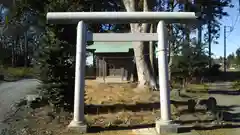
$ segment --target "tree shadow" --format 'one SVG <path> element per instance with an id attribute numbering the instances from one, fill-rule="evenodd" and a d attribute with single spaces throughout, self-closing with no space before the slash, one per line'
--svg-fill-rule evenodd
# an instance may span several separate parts
<path id="1" fill-rule="evenodd" d="M 95 105 L 91 104 L 85 105 L 85 114 L 102 114 L 113 113 L 121 111 L 129 111 L 134 112 L 147 111 L 151 111 L 155 110 L 160 109 L 160 102 L 154 102 L 152 103 L 145 103 L 127 104 L 121 104 L 103 105 Z M 186 101 L 175 101 L 171 100 L 171 104 L 175 104 L 173 105 L 178 106 L 188 105 L 188 102 Z"/>
<path id="2" fill-rule="evenodd" d="M 190 125 L 188 124 L 202 123 L 210 123 L 214 121 L 215 120 L 183 120 L 185 121 L 181 120 L 178 120 L 174 121 L 174 122 L 181 125 L 185 125 L 187 124 Z"/>
<path id="3" fill-rule="evenodd" d="M 200 113 L 204 113 L 208 110 L 204 109 L 195 109 L 194 112 L 189 111 L 189 109 L 182 109 L 184 110 L 179 110 L 179 115 L 187 114 Z"/>
<path id="4" fill-rule="evenodd" d="M 225 73 L 223 72 L 218 76 L 213 79 L 216 81 L 235 81 L 240 79 L 240 72 L 238 71 L 228 71 Z"/>
<path id="5" fill-rule="evenodd" d="M 155 123 L 151 123 L 149 124 L 136 125 L 126 126 L 111 126 L 107 127 L 93 126 L 89 127 L 88 130 L 89 133 L 93 133 L 105 131 L 109 131 L 124 130 L 131 130 L 136 129 L 149 128 L 153 128 L 155 127 Z"/>
<path id="6" fill-rule="evenodd" d="M 192 127 L 191 130 L 213 130 L 227 128 L 233 129 L 236 128 L 240 128 L 240 125 L 227 124 L 225 125 L 214 125 L 209 127 L 197 126 Z"/>
<path id="7" fill-rule="evenodd" d="M 160 109 L 160 102 L 154 102 L 152 103 L 145 103 L 127 104 L 121 104 L 103 105 L 97 105 L 91 104 L 85 105 L 85 114 L 101 114 L 114 113 L 122 111 L 140 112 L 141 111 L 152 111 Z M 217 106 L 218 110 L 225 111 L 234 111 L 234 109 L 232 108 L 239 107 L 240 107 L 240 105 L 233 105 L 229 106 Z M 181 106 L 186 106 L 186 108 L 189 104 L 189 102 L 187 101 L 179 101 L 171 100 L 171 104 L 172 104 L 177 107 L 177 108 Z M 180 115 L 182 114 L 186 114 L 193 113 L 187 109 L 181 109 L 183 110 L 178 110 Z M 197 109 L 197 107 L 194 111 L 194 113 L 203 113 L 207 111 L 206 109 Z"/>
<path id="8" fill-rule="evenodd" d="M 85 113 L 88 114 L 102 114 L 113 113 L 121 111 L 129 111 L 134 112 L 145 111 L 149 111 L 156 110 L 160 108 L 160 104 L 159 102 L 155 102 L 153 103 L 145 103 L 129 104 L 121 104 L 105 105 L 96 105 L 90 104 L 85 106 Z"/>
<path id="9" fill-rule="evenodd" d="M 223 121 L 229 122 L 233 122 L 238 123 L 240 122 L 240 113 L 233 113 L 227 112 L 223 112 Z"/>
<path id="10" fill-rule="evenodd" d="M 202 90 L 198 91 L 195 91 L 187 90 L 187 92 L 192 93 L 198 93 L 213 94 L 228 95 L 236 96 L 240 95 L 240 91 L 234 90 L 229 90 L 221 89 L 223 90 L 219 89 L 211 89 L 207 91 L 200 91 Z"/>
<path id="11" fill-rule="evenodd" d="M 223 106 L 219 105 L 217 107 L 219 111 L 234 111 L 234 108 L 239 107 L 240 107 L 240 105 L 235 105 L 225 106 L 221 105 Z"/>
<path id="12" fill-rule="evenodd" d="M 217 94 L 226 95 L 230 95 L 235 96 L 240 95 L 240 91 L 234 90 L 223 90 L 215 89 L 217 90 L 212 89 L 207 91 L 209 92 L 207 93 L 212 94 Z"/>
<path id="13" fill-rule="evenodd" d="M 136 129 L 151 128 L 155 128 L 155 123 L 150 123 L 152 124 L 133 125 L 129 126 L 112 126 L 108 127 L 92 126 L 88 127 L 88 132 L 91 133 L 98 133 L 104 131 L 108 131 L 125 130 L 132 130 Z M 236 128 L 240 128 L 240 125 L 227 124 L 225 125 L 213 125 L 208 127 L 204 126 L 179 126 L 178 131 L 178 133 L 184 133 L 191 132 L 193 130 L 212 130 L 225 128 L 229 128 L 233 129 Z"/>
<path id="14" fill-rule="evenodd" d="M 123 109 L 128 110 L 135 112 L 143 110 L 159 109 L 160 105 L 158 101 L 153 103 L 140 103 L 132 105 L 117 104 L 111 105 L 88 105 L 88 110 L 86 110 L 88 114 L 105 113 L 109 113 L 109 112 L 108 108 L 113 109 L 109 111 L 118 111 Z M 211 130 L 223 128 L 240 128 L 240 125 L 227 124 L 225 125 L 217 125 L 211 124 L 211 123 L 216 120 L 210 119 L 206 119 L 208 120 L 189 120 L 179 121 L 175 120 L 174 122 L 178 124 L 180 124 L 180 126 L 178 130 L 179 133 L 190 132 L 192 131 L 190 130 Z M 90 126 L 88 130 L 88 132 L 93 133 L 104 131 L 126 130 L 138 129 L 145 128 L 153 128 L 155 127 L 155 123 L 150 123 L 148 124 L 141 124 L 137 125 L 121 126 L 122 125 L 116 126 L 103 127 L 99 126 Z M 223 111 L 223 121 L 228 122 L 240 122 L 240 113 L 231 113 L 227 111 L 233 111 L 235 107 L 239 107 L 239 105 L 232 105 L 230 106 L 218 106 L 219 111 Z M 173 101 L 172 99 L 171 104 L 179 105 L 179 106 L 183 105 L 187 105 L 189 103 L 186 101 Z M 198 109 L 194 112 L 206 112 L 206 110 L 202 109 Z M 182 110 L 181 114 L 188 113 L 190 113 L 186 110 Z M 196 123 L 198 123 L 201 125 L 196 125 Z M 96 109 L 100 109 L 98 111 L 98 113 Z M 211 126 L 206 126 L 206 125 L 210 125 Z M 185 126 L 188 125 L 190 126 Z"/>

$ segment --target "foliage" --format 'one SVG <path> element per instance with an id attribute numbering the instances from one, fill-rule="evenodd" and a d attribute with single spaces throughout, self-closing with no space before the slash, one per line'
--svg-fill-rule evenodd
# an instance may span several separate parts
<path id="1" fill-rule="evenodd" d="M 221 19 L 226 16 L 228 16 L 228 13 L 223 9 L 227 7 L 233 8 L 232 7 L 234 6 L 231 4 L 231 0 L 220 0 L 222 1 L 216 0 L 205 1 L 199 0 L 195 0 L 196 4 L 194 6 L 194 10 L 195 10 L 202 13 L 202 21 L 200 22 L 203 26 L 205 25 L 208 29 L 208 30 L 204 35 L 204 40 L 207 44 L 210 39 L 209 38 L 209 32 L 211 36 L 211 41 L 215 43 L 219 43 L 216 41 L 220 36 L 220 29 L 221 25 L 220 20 Z"/>
<path id="2" fill-rule="evenodd" d="M 47 98 L 48 98 L 49 102 L 55 105 L 55 107 L 64 106 L 72 104 L 73 102 L 74 77 L 74 60 L 72 56 L 74 56 L 74 45 L 68 44 L 67 42 L 61 41 L 57 38 L 55 34 L 49 29 L 44 37 L 43 41 L 41 45 L 41 52 L 39 55 L 40 60 L 39 61 L 40 67 L 41 74 L 40 72 L 40 77 L 44 85 L 43 86 L 41 90 L 42 90 L 42 94 Z"/>
<path id="3" fill-rule="evenodd" d="M 207 73 L 210 75 L 208 76 L 218 76 L 220 73 L 221 72 L 220 69 L 221 66 L 218 64 L 214 64 L 209 70 Z"/>
<path id="4" fill-rule="evenodd" d="M 232 67 L 239 68 L 240 64 L 240 48 L 238 48 L 235 53 L 229 54 L 226 59 L 227 61 L 227 63 L 226 63 L 228 67 Z"/>
<path id="5" fill-rule="evenodd" d="M 180 56 L 175 56 L 174 59 L 173 65 L 171 71 L 172 69 L 172 74 L 173 78 L 178 79 L 182 78 L 181 80 L 189 82 L 195 77 L 199 77 L 204 74 L 203 73 L 207 67 L 207 57 L 204 51 L 204 45 L 198 46 L 196 43 L 192 42 L 193 43 L 189 46 L 185 44 L 182 48 L 182 54 L 181 52 Z"/>
<path id="6" fill-rule="evenodd" d="M 235 53 L 236 54 L 234 59 L 233 57 L 235 64 L 240 65 L 240 48 L 238 48 Z"/>
<path id="7" fill-rule="evenodd" d="M 75 64 L 75 58 L 76 30 L 76 24 L 72 25 L 47 25 L 39 47 L 37 57 L 39 61 L 36 61 L 38 72 L 39 70 L 40 79 L 43 83 L 41 90 L 41 92 L 48 100 L 52 104 L 56 107 L 64 107 L 67 109 L 73 105 L 74 82 Z M 29 10 L 34 11 L 38 17 L 38 21 L 42 22 L 46 21 L 45 18 L 46 13 L 50 11 L 90 11 L 92 7 L 96 7 L 101 8 L 104 6 L 103 1 L 90 1 L 86 2 L 80 1 L 53 1 L 49 2 L 48 0 L 41 1 L 37 0 L 35 1 L 29 0 L 25 0 L 18 8 L 17 13 L 21 13 L 24 10 Z M 88 28 L 92 31 L 99 32 L 102 26 L 98 24 L 93 24 Z M 108 3 L 107 7 L 111 7 Z"/>

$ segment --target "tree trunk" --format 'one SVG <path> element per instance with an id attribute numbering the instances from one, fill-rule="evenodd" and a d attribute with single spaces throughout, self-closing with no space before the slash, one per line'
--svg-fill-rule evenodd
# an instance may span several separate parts
<path id="1" fill-rule="evenodd" d="M 172 75 L 171 70 L 173 63 L 174 51 L 174 47 L 173 32 L 173 24 L 169 24 L 169 31 L 168 31 L 169 33 L 169 37 L 171 37 L 169 42 L 168 43 L 168 66 L 169 74 L 168 72 L 169 80 L 170 82 L 171 78 L 171 73 Z M 174 8 L 174 2 L 170 1 L 168 1 L 168 10 L 172 12 L 173 12 Z"/>
<path id="2" fill-rule="evenodd" d="M 201 46 L 202 40 L 201 41 L 202 37 L 202 28 L 201 23 L 198 28 L 198 45 Z"/>
<path id="3" fill-rule="evenodd" d="M 150 62 L 148 58 L 147 60 L 145 54 L 146 51 L 143 42 L 133 42 L 134 53 L 136 64 L 138 79 L 139 85 L 138 83 L 138 88 L 141 89 L 145 89 L 147 85 L 149 85 L 156 90 L 157 86 L 156 80 L 153 76 L 152 71 L 149 65 Z M 135 23 L 133 24 L 134 23 L 130 24 L 131 32 L 134 33 L 138 33 L 142 32 L 146 33 L 149 29 L 148 24 Z M 123 0 L 124 5 L 128 13 L 129 12 L 135 12 L 137 7 L 136 8 L 137 2 L 136 4 L 135 0 Z M 148 11 L 148 7 L 147 2 L 148 1 L 144 0 L 143 7 L 143 11 Z"/>
<path id="4" fill-rule="evenodd" d="M 154 77 L 155 78 L 156 78 L 155 63 L 155 42 L 154 41 L 150 41 L 149 46 L 149 53 L 150 63 Z M 150 33 L 153 33 L 154 31 L 154 26 L 155 25 L 151 24 Z"/>
<path id="5" fill-rule="evenodd" d="M 28 67 L 28 43 L 27 36 L 27 32 L 24 32 L 24 66 L 27 67 Z"/>
<path id="6" fill-rule="evenodd" d="M 13 68 L 14 66 L 15 68 L 15 58 L 16 60 L 15 51 L 15 47 L 17 46 L 18 42 L 18 36 L 17 36 L 13 44 L 12 45 L 11 51 L 12 55 L 11 61 L 12 63 L 11 62 Z"/>
<path id="7" fill-rule="evenodd" d="M 212 42 L 211 35 L 211 21 L 208 21 L 208 45 L 209 53 L 208 51 L 209 55 L 209 68 L 213 67 L 212 66 L 211 53 L 211 40 Z"/>

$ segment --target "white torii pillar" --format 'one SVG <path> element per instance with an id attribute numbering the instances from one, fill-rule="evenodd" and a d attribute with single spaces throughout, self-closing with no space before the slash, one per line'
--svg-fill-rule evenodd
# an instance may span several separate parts
<path id="1" fill-rule="evenodd" d="M 165 23 L 188 23 L 198 18 L 198 16 L 193 12 L 51 12 L 47 13 L 47 17 L 48 23 L 61 24 L 77 24 L 77 32 L 76 57 L 75 84 L 74 107 L 74 114 L 73 119 L 69 125 L 69 128 L 76 128 L 79 132 L 84 133 L 87 131 L 87 127 L 84 121 L 84 99 L 85 77 L 86 43 L 87 40 L 92 41 L 104 41 L 108 42 L 113 41 L 117 42 L 128 41 L 158 41 L 158 59 L 159 77 L 160 93 L 160 97 L 161 119 L 156 121 L 156 129 L 157 133 L 172 132 L 173 129 L 175 129 L 171 123 L 170 102 L 170 92 L 168 74 L 167 47 L 167 37 Z M 109 23 L 113 24 L 130 23 L 152 23 L 154 22 L 158 22 L 157 33 L 115 33 L 107 34 L 93 33 L 87 33 L 87 28 L 85 23 Z"/>

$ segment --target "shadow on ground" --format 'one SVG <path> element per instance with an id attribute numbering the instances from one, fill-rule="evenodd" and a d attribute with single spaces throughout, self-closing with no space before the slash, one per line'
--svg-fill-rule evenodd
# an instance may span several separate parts
<path id="1" fill-rule="evenodd" d="M 155 102 L 151 103 L 146 103 L 128 104 L 122 104 L 104 105 L 96 105 L 90 104 L 85 106 L 85 113 L 88 114 L 101 114 L 112 113 L 122 111 L 124 110 L 125 111 L 139 112 L 140 111 L 151 111 L 155 110 L 160 109 L 160 103 L 158 102 Z M 188 105 L 188 102 L 186 101 L 175 101 L 171 100 L 171 104 L 174 104 L 176 106 L 184 106 Z"/>
<path id="2" fill-rule="evenodd" d="M 88 132 L 91 133 L 95 133 L 105 131 L 123 130 L 131 130 L 136 129 L 149 128 L 153 128 L 155 127 L 155 123 L 153 123 L 151 124 L 135 125 L 125 127 L 117 126 L 113 126 L 105 128 L 96 126 L 89 127 Z M 189 127 L 179 127 L 178 132 L 179 133 L 191 132 L 193 130 L 212 130 L 226 128 L 240 128 L 240 125 L 236 125 L 228 124 L 226 125 L 220 125 L 208 127 L 195 126 Z"/>
<path id="3" fill-rule="evenodd" d="M 155 123 L 151 123 L 153 124 L 145 124 L 139 125 L 123 126 L 111 126 L 106 128 L 98 126 L 95 126 L 89 127 L 88 131 L 90 132 L 88 133 L 94 133 L 103 131 L 107 131 L 122 130 L 129 130 L 136 129 L 147 128 L 151 128 L 155 127 Z"/>
<path id="4" fill-rule="evenodd" d="M 219 89 L 211 89 L 207 91 L 200 91 L 202 90 L 197 91 L 193 91 L 189 90 L 186 92 L 193 93 L 204 93 L 213 94 L 228 95 L 236 96 L 240 95 L 240 91 L 234 90 L 229 90 L 221 89 L 223 90 Z"/>
<path id="5" fill-rule="evenodd" d="M 234 123 L 238 122 L 239 124 L 240 120 L 240 113 L 233 113 L 227 112 L 223 112 L 223 120 L 227 122 L 236 122 Z"/>
<path id="6" fill-rule="evenodd" d="M 214 77 L 214 80 L 217 81 L 233 81 L 240 80 L 240 72 L 238 71 L 228 71 L 225 73 L 223 72 L 219 75 L 221 76 Z"/>
<path id="7" fill-rule="evenodd" d="M 97 114 L 121 111 L 122 110 L 126 110 L 134 112 L 143 111 L 147 111 L 155 109 L 159 109 L 159 102 L 155 102 L 153 103 L 140 103 L 133 105 L 116 104 L 112 105 L 87 105 L 86 108 L 86 113 L 89 114 Z M 217 126 L 212 125 L 211 127 L 195 126 L 197 122 L 203 125 L 206 124 L 204 123 L 209 124 L 215 120 L 185 120 L 183 121 L 174 121 L 177 123 L 181 125 L 194 125 L 190 127 L 183 127 L 179 129 L 179 132 L 189 132 L 192 130 L 212 130 L 222 128 L 240 128 L 240 125 L 230 125 L 232 124 Z M 148 124 L 141 125 L 121 126 L 111 126 L 106 128 L 98 126 L 93 126 L 89 128 L 89 132 L 112 131 L 110 130 L 127 130 L 145 128 L 151 128 L 155 126 L 155 123 L 152 123 Z M 232 122 L 237 123 L 235 122 L 240 122 L 240 113 L 230 113 L 230 111 L 233 111 L 235 107 L 239 107 L 239 105 L 234 105 L 230 106 L 218 106 L 218 110 L 222 112 L 223 116 L 223 121 L 228 122 Z M 171 101 L 171 103 L 180 106 L 184 105 L 182 106 L 188 105 L 188 101 Z M 188 110 L 182 110 L 179 114 L 184 114 L 189 113 Z M 194 112 L 201 112 L 205 114 L 206 110 L 199 109 Z"/>
<path id="8" fill-rule="evenodd" d="M 90 104 L 85 106 L 85 113 L 88 114 L 104 114 L 117 112 L 122 111 L 130 111 L 134 112 L 145 111 L 150 111 L 155 109 L 155 110 L 160 108 L 160 104 L 159 102 L 156 102 L 152 103 L 145 103 L 129 104 L 121 104 L 105 105 L 96 105 Z"/>
<path id="9" fill-rule="evenodd" d="M 239 107 L 240 107 L 240 105 L 236 105 L 224 106 L 219 105 L 217 106 L 218 110 L 223 111 L 234 111 L 234 108 Z"/>
<path id="10" fill-rule="evenodd" d="M 210 94 L 215 94 L 228 95 L 240 95 L 240 91 L 232 90 L 234 91 L 230 90 L 218 90 L 220 89 L 216 90 L 212 90 L 212 89 L 207 92 Z"/>

